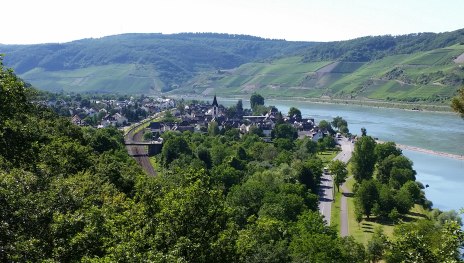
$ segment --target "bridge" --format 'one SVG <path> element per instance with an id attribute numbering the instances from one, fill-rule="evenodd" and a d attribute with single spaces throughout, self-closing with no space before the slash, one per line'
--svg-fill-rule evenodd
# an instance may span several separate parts
<path id="1" fill-rule="evenodd" d="M 162 152 L 161 151 L 163 143 L 162 141 L 152 141 L 148 142 L 132 141 L 127 140 L 129 141 L 125 141 L 125 145 L 128 146 L 148 146 L 148 155 L 151 156 L 152 156 Z"/>

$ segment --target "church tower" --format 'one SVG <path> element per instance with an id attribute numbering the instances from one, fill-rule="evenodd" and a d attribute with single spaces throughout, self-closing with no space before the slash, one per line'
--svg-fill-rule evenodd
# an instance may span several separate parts
<path id="1" fill-rule="evenodd" d="M 214 118 L 218 117 L 219 113 L 219 104 L 218 106 L 216 95 L 215 95 L 213 100 L 212 107 L 213 107 L 212 110 L 212 118 Z"/>

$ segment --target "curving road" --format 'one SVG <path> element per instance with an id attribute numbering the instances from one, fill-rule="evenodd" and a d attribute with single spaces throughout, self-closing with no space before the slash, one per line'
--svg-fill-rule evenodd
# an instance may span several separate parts
<path id="1" fill-rule="evenodd" d="M 140 146 L 126 145 L 126 148 L 129 154 L 129 155 L 133 156 L 136 161 L 143 169 L 148 175 L 155 176 L 157 174 L 152 165 L 149 158 L 147 150 L 144 146 Z M 136 128 L 132 128 L 124 137 L 126 142 L 139 142 L 143 141 L 142 139 L 143 133 L 143 129 L 139 131 L 136 133 L 134 133 L 135 129 Z"/>

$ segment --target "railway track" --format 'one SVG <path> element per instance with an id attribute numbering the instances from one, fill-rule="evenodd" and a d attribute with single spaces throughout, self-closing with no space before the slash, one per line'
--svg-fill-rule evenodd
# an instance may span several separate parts
<path id="1" fill-rule="evenodd" d="M 126 148 L 128 152 L 136 161 L 143 169 L 148 175 L 152 176 L 156 176 L 157 174 L 152 165 L 149 158 L 147 149 L 143 146 L 126 145 Z M 135 132 L 135 131 L 138 126 L 137 126 L 133 128 L 124 136 L 125 142 L 129 141 L 140 142 L 144 140 L 142 140 L 143 134 L 143 129 L 137 132 Z"/>

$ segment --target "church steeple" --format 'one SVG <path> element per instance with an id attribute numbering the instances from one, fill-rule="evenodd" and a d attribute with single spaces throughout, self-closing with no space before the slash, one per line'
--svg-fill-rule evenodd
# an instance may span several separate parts
<path id="1" fill-rule="evenodd" d="M 212 105 L 212 118 L 214 118 L 218 117 L 219 113 L 219 107 L 216 96 L 215 94 Z"/>
<path id="2" fill-rule="evenodd" d="M 216 96 L 215 94 L 213 101 L 212 106 L 216 107 L 220 107 L 219 106 L 217 102 Z"/>

